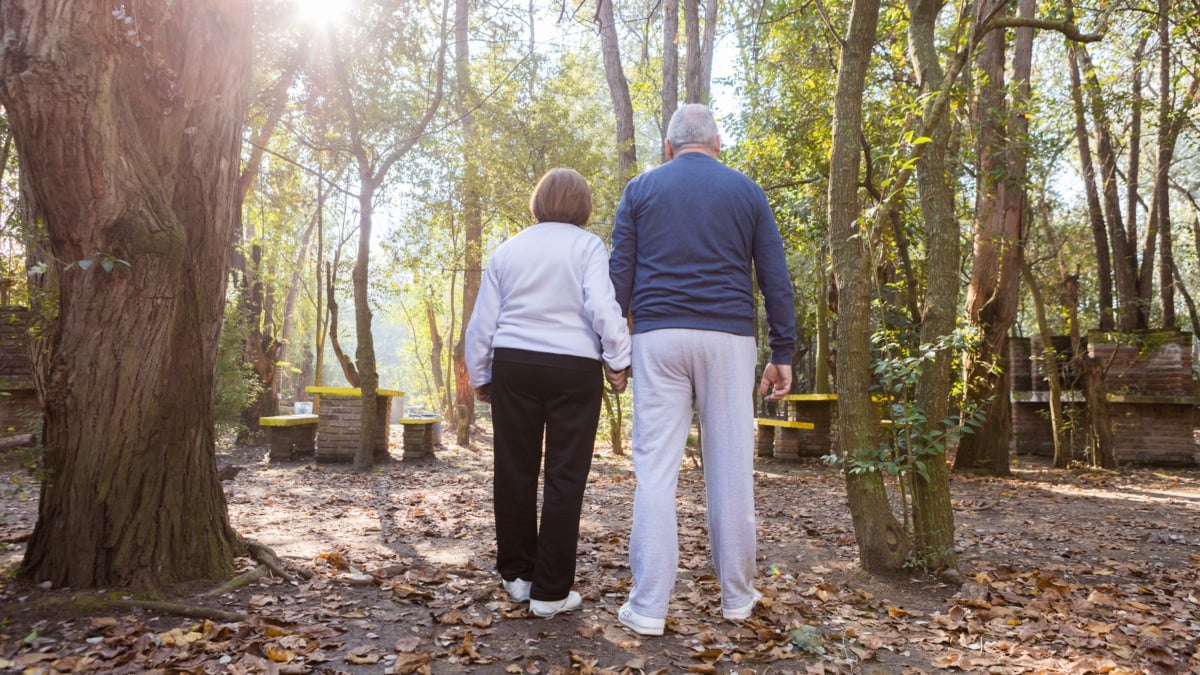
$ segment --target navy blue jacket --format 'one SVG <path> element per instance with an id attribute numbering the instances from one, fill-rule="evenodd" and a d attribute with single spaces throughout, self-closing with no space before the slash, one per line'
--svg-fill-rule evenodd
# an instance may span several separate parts
<path id="1" fill-rule="evenodd" d="M 610 271 L 618 303 L 624 315 L 633 317 L 633 334 L 666 328 L 682 328 L 719 331 L 739 335 L 754 335 L 754 292 L 751 274 L 756 276 L 765 301 L 772 363 L 790 364 L 796 340 L 794 295 L 779 231 L 763 190 L 747 176 L 700 152 L 687 152 L 629 181 L 618 206 L 612 236 Z"/>

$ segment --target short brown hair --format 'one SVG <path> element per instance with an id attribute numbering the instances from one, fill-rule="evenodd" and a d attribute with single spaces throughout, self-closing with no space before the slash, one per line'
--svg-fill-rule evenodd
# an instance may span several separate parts
<path id="1" fill-rule="evenodd" d="M 539 181 L 532 193 L 529 204 L 531 213 L 538 222 L 566 222 L 583 228 L 590 219 L 592 208 L 590 189 L 586 180 L 579 172 L 569 168 L 555 168 L 547 172 Z"/>

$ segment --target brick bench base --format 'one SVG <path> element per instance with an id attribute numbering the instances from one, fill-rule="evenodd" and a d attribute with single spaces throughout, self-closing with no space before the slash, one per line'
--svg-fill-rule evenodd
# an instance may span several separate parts
<path id="1" fill-rule="evenodd" d="M 299 414 L 274 416 L 260 418 L 260 426 L 266 430 L 270 447 L 269 459 L 274 460 L 289 460 L 297 456 L 310 456 L 315 454 L 315 433 L 317 428 L 318 414 Z"/>

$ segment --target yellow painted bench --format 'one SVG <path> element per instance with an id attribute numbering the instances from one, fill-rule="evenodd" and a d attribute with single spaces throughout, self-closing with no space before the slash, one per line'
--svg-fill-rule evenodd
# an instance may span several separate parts
<path id="1" fill-rule="evenodd" d="M 400 419 L 397 423 L 403 427 L 403 439 L 404 459 L 408 460 L 433 456 L 433 447 L 440 442 L 436 432 L 440 429 L 439 425 L 444 419 L 440 416 L 409 417 Z"/>
<path id="2" fill-rule="evenodd" d="M 762 456 L 773 456 L 778 459 L 798 459 L 800 454 L 801 431 L 813 430 L 815 426 L 812 422 L 781 419 L 767 417 L 765 418 L 756 418 L 757 431 L 757 455 Z"/>
<path id="3" fill-rule="evenodd" d="M 262 417 L 259 421 L 260 426 L 266 429 L 270 446 L 270 460 L 288 460 L 296 456 L 309 456 L 315 454 L 315 434 L 319 418 L 318 414 L 293 414 Z"/>

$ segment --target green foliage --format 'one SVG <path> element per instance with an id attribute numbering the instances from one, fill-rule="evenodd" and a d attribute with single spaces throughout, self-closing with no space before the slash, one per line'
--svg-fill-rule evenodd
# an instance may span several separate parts
<path id="1" fill-rule="evenodd" d="M 250 332 L 245 317 L 245 312 L 241 311 L 241 299 L 235 292 L 231 292 L 227 302 L 218 349 L 214 386 L 214 419 L 218 431 L 239 432 L 245 430 L 240 415 L 261 393 L 262 386 L 254 375 L 253 366 L 243 358 L 243 346 Z"/>
<path id="2" fill-rule="evenodd" d="M 963 399 L 958 412 L 941 420 L 929 421 L 925 410 L 915 399 L 916 386 L 925 368 L 934 360 L 972 349 L 981 337 L 976 329 L 966 328 L 941 337 L 932 343 L 921 345 L 915 349 L 907 348 L 886 331 L 879 331 L 872 335 L 877 357 L 872 367 L 876 383 L 872 389 L 878 401 L 884 406 L 886 435 L 878 447 L 857 453 L 825 456 L 826 464 L 845 464 L 850 473 L 880 472 L 899 478 L 902 491 L 911 494 L 906 484 L 915 472 L 927 477 L 930 462 L 944 461 L 947 445 L 964 435 L 972 433 L 982 425 L 985 413 L 984 402 Z"/>

